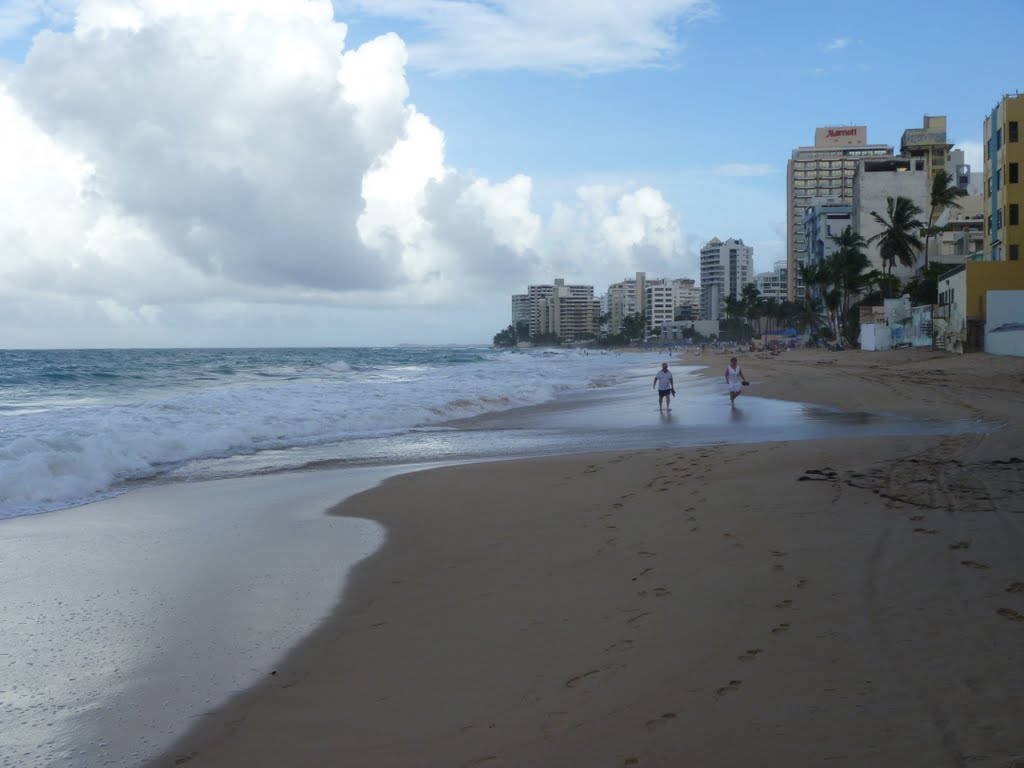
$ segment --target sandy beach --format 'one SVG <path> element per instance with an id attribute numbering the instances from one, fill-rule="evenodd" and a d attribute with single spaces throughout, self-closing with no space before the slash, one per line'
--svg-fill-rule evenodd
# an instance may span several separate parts
<path id="1" fill-rule="evenodd" d="M 737 402 L 736 430 L 745 429 L 744 405 L 759 396 L 858 410 L 977 420 L 978 432 L 945 436 L 906 436 L 771 442 L 608 452 L 465 465 L 402 475 L 347 500 L 330 513 L 378 521 L 389 532 L 382 550 L 355 568 L 336 611 L 255 686 L 206 716 L 154 766 L 754 766 L 1024 766 L 1024 359 L 911 351 L 880 353 L 802 351 L 738 357 L 752 385 Z M 707 365 L 705 377 L 720 377 L 729 355 L 708 355 L 684 362 Z"/>

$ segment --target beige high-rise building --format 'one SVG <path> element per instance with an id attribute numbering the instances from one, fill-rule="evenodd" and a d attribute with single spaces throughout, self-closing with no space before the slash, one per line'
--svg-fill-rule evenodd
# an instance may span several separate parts
<path id="1" fill-rule="evenodd" d="M 807 259 L 807 244 L 804 237 L 803 216 L 813 197 L 827 197 L 848 204 L 853 202 L 853 186 L 857 160 L 866 157 L 893 156 L 893 146 L 867 144 L 867 126 L 825 126 L 816 129 L 814 145 L 795 148 L 787 165 L 787 296 L 793 301 L 804 292 L 799 276 L 799 267 Z"/>
<path id="2" fill-rule="evenodd" d="M 526 303 L 529 315 L 529 331 L 531 336 L 539 334 L 556 332 L 552 327 L 553 320 L 550 312 L 544 314 L 543 309 L 551 298 L 557 296 L 562 299 L 574 299 L 594 302 L 593 285 L 566 285 L 563 278 L 554 279 L 554 284 L 538 284 L 528 286 Z M 513 298 L 514 306 L 518 303 L 521 307 L 522 299 Z M 600 313 L 598 301 L 598 317 Z"/>
<path id="3" fill-rule="evenodd" d="M 693 279 L 676 278 L 678 279 L 659 279 L 646 281 L 646 304 L 647 332 L 652 332 L 666 323 L 674 321 L 678 312 L 685 309 L 686 320 L 699 319 L 700 303 L 700 295 Z"/>
<path id="4" fill-rule="evenodd" d="M 634 278 L 612 284 L 608 287 L 607 298 L 607 311 L 609 315 L 608 329 L 611 334 L 619 334 L 625 317 L 646 311 L 646 272 L 637 272 Z"/>
<path id="5" fill-rule="evenodd" d="M 551 334 L 565 341 L 573 341 L 593 337 L 599 331 L 600 301 L 593 296 L 593 285 L 566 285 L 563 278 L 555 279 L 553 286 L 529 286 L 529 295 L 536 293 L 535 315 L 538 334 Z"/>

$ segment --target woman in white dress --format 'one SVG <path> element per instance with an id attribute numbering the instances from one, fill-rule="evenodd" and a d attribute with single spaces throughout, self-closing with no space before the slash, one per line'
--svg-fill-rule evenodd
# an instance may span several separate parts
<path id="1" fill-rule="evenodd" d="M 749 383 L 746 378 L 741 368 L 738 367 L 737 357 L 732 357 L 730 363 L 725 372 L 725 379 L 728 387 L 730 398 L 730 403 L 734 408 L 735 399 L 741 394 L 743 386 Z"/>

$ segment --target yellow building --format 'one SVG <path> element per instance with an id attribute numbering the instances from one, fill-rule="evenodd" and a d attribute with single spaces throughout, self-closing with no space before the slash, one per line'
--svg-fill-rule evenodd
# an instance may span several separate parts
<path id="1" fill-rule="evenodd" d="M 966 352 L 979 351 L 984 348 L 983 331 L 987 317 L 987 300 L 990 291 L 1024 290 L 1024 260 L 1014 263 L 1004 260 L 1001 264 L 990 261 L 967 262 L 940 276 L 938 282 L 938 304 L 932 307 L 935 337 L 939 347 L 956 352 Z"/>
<path id="2" fill-rule="evenodd" d="M 1024 241 L 1024 225 L 1021 218 L 1024 205 L 1024 185 L 1021 174 L 1024 163 L 1024 143 L 1020 138 L 1020 128 L 1024 121 L 1024 96 L 1004 96 L 984 122 L 984 167 L 985 259 L 993 261 L 1018 261 L 1021 257 L 1021 246 Z"/>

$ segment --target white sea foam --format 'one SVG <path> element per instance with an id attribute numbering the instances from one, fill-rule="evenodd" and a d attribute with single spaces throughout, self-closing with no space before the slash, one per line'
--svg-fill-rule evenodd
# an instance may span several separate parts
<path id="1" fill-rule="evenodd" d="M 268 455 L 259 465 L 264 472 L 287 458 L 274 452 L 322 446 L 319 456 L 330 456 L 330 445 L 344 445 L 350 457 L 354 440 L 407 433 L 413 429 L 488 412 L 549 401 L 565 393 L 621 379 L 635 362 L 631 356 L 583 355 L 574 351 L 497 352 L 482 350 L 464 353 L 452 363 L 455 353 L 403 355 L 384 350 L 376 358 L 365 353 L 359 364 L 338 356 L 306 364 L 274 359 L 268 350 L 261 353 L 267 360 L 246 370 L 233 358 L 208 368 L 216 375 L 195 375 L 154 388 L 165 372 L 158 371 L 127 386 L 60 395 L 65 405 L 42 409 L 25 402 L 24 409 L 0 417 L 0 517 L 58 509 L 115 493 L 128 482 L 153 480 L 179 470 L 188 463 Z M 55 393 L 45 391 L 34 403 L 55 402 Z"/>

